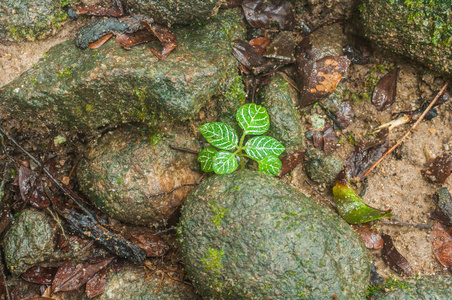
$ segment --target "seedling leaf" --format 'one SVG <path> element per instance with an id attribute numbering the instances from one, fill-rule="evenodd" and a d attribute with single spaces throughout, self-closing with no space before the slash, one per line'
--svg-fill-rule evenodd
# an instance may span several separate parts
<path id="1" fill-rule="evenodd" d="M 209 147 L 202 149 L 198 155 L 197 161 L 201 163 L 201 167 L 202 171 L 206 172 L 210 172 L 214 171 L 213 168 L 213 160 L 214 156 L 219 152 L 214 148 L 212 147 Z"/>
<path id="2" fill-rule="evenodd" d="M 265 108 L 256 104 L 250 103 L 251 104 L 246 104 L 239 108 L 236 114 L 236 118 L 240 126 L 244 130 L 243 134 L 248 135 L 246 134 L 258 135 L 263 134 L 269 129 L 270 123 L 268 114 Z"/>
<path id="3" fill-rule="evenodd" d="M 284 152 L 285 148 L 280 142 L 275 139 L 271 137 L 265 136 L 256 136 L 258 137 L 251 138 L 246 144 L 244 148 L 247 154 L 254 159 L 258 160 L 262 160 L 266 157 L 271 154 L 278 156 Z"/>
<path id="4" fill-rule="evenodd" d="M 259 169 L 260 172 L 264 172 L 268 174 L 273 176 L 277 175 L 280 171 L 282 166 L 282 163 L 276 155 L 270 154 L 263 159 L 258 161 Z"/>
<path id="5" fill-rule="evenodd" d="M 352 188 L 349 183 L 345 172 L 343 169 L 338 175 L 335 186 L 333 188 L 333 192 L 339 214 L 350 224 L 359 224 L 379 219 L 383 217 L 388 217 L 392 216 L 391 210 L 385 211 L 373 208 L 365 204 Z"/>
<path id="6" fill-rule="evenodd" d="M 202 134 L 210 144 L 223 150 L 232 150 L 236 148 L 238 143 L 238 137 L 233 128 L 225 123 L 217 122 L 207 123 L 201 126 L 199 129 Z"/>
<path id="7" fill-rule="evenodd" d="M 232 172 L 235 171 L 238 166 L 238 163 L 234 154 L 229 152 L 223 151 L 221 151 L 217 153 L 213 159 L 213 169 L 216 174 L 227 174 Z"/>

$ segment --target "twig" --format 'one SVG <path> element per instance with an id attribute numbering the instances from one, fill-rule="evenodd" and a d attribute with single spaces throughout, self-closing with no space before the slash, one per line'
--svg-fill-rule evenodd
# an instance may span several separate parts
<path id="1" fill-rule="evenodd" d="M 363 178 L 367 177 L 383 159 L 387 156 L 393 151 L 408 137 L 412 130 L 414 130 L 417 126 L 423 119 L 428 112 L 443 93 L 449 84 L 447 82 L 438 93 L 427 108 L 426 108 L 422 114 L 419 118 L 408 131 L 400 140 L 381 157 L 364 175 Z"/>
<path id="2" fill-rule="evenodd" d="M 1 127 L 0 130 L 0 134 L 7 137 L 9 140 L 25 154 L 36 163 L 37 166 L 42 167 L 42 169 L 47 176 L 66 194 L 70 199 L 74 201 L 77 205 L 93 222 L 97 223 L 96 219 L 93 216 L 71 193 L 73 191 L 71 191 L 65 187 L 64 186 L 60 181 L 53 177 L 51 173 L 44 167 L 43 166 L 40 161 L 39 161 L 21 146 L 17 143 L 15 139 L 14 139 L 8 135 L 6 133 Z"/>
<path id="3" fill-rule="evenodd" d="M 199 151 L 191 150 L 193 149 L 184 148 L 172 145 L 169 146 L 169 147 L 174 150 L 185 152 L 198 155 L 199 153 Z"/>
<path id="4" fill-rule="evenodd" d="M 427 224 L 418 224 L 403 222 L 397 222 L 383 221 L 378 222 L 381 224 L 388 225 L 402 226 L 411 227 L 422 229 L 430 229 L 434 226 Z"/>
<path id="5" fill-rule="evenodd" d="M 314 192 L 324 199 L 329 205 L 332 208 L 337 212 L 337 210 L 335 204 L 330 200 L 321 194 L 306 178 L 305 182 L 312 188 Z"/>

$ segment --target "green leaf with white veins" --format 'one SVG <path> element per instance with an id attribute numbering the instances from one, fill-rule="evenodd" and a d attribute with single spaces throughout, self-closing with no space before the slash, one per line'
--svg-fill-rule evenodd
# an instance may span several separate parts
<path id="1" fill-rule="evenodd" d="M 227 174 L 232 172 L 235 171 L 238 166 L 238 163 L 236 158 L 234 154 L 229 152 L 224 151 L 220 151 L 214 156 L 213 161 L 213 169 L 216 174 Z"/>
<path id="2" fill-rule="evenodd" d="M 262 160 L 258 160 L 259 170 L 260 172 L 264 172 L 268 174 L 273 176 L 277 175 L 280 171 L 282 166 L 282 162 L 279 160 L 277 156 L 273 155 L 268 155 Z"/>
<path id="3" fill-rule="evenodd" d="M 250 104 L 246 104 L 239 108 L 236 114 L 236 118 L 240 126 L 244 130 L 243 134 L 260 135 L 265 133 L 269 129 L 270 123 L 269 117 L 267 112 L 265 108 L 261 106 L 252 103 Z"/>
<path id="4" fill-rule="evenodd" d="M 208 147 L 203 149 L 202 149 L 198 155 L 197 161 L 201 163 L 201 167 L 202 171 L 207 172 L 212 172 L 213 170 L 213 160 L 214 156 L 219 152 L 214 148 L 212 147 Z"/>
<path id="5" fill-rule="evenodd" d="M 226 150 L 232 150 L 236 148 L 238 143 L 238 137 L 233 128 L 225 123 L 217 122 L 207 123 L 201 126 L 199 129 L 202 134 L 210 144 L 221 149 Z"/>
<path id="6" fill-rule="evenodd" d="M 267 156 L 271 154 L 275 155 L 277 157 L 284 152 L 285 148 L 279 141 L 271 137 L 265 136 L 260 136 L 249 139 L 244 148 L 247 154 L 254 159 L 258 160 L 262 160 Z"/>

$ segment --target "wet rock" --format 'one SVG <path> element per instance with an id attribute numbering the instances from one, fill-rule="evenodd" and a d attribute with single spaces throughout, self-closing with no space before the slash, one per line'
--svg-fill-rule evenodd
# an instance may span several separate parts
<path id="1" fill-rule="evenodd" d="M 303 146 L 303 131 L 299 120 L 297 111 L 294 104 L 297 100 L 297 91 L 288 84 L 281 75 L 277 74 L 272 77 L 272 78 L 270 83 L 262 88 L 259 95 L 262 105 L 267 109 L 270 119 L 270 128 L 266 135 L 274 137 L 284 145 L 288 151 L 301 149 Z"/>
<path id="2" fill-rule="evenodd" d="M 172 279 L 167 276 L 162 276 L 162 274 L 153 272 L 152 275 L 141 267 L 131 266 L 127 266 L 117 274 L 109 272 L 105 292 L 95 299 L 102 300 L 122 300 L 126 296 L 127 299 L 134 300 L 146 300 L 150 299 L 171 300 L 180 300 L 201 299 L 193 287 Z"/>
<path id="3" fill-rule="evenodd" d="M 311 30 L 322 25 L 327 21 L 345 20 L 352 17 L 355 8 L 360 1 L 354 0 L 327 0 L 325 1 L 313 0 L 293 1 L 294 9 L 296 13 L 298 24 L 304 24 L 310 28 Z"/>
<path id="4" fill-rule="evenodd" d="M 9 270 L 15 275 L 19 275 L 25 271 L 30 267 L 47 260 L 53 256 L 55 243 L 54 240 L 56 229 L 49 219 L 44 213 L 32 210 L 24 210 L 14 222 L 11 227 L 6 233 L 3 239 L 3 246 L 6 264 Z"/>
<path id="5" fill-rule="evenodd" d="M 329 186 L 333 185 L 335 180 L 338 173 L 342 170 L 343 166 L 342 162 L 337 160 L 331 156 L 327 156 L 323 151 L 316 149 L 310 149 L 306 154 L 305 158 L 306 164 L 306 172 L 309 178 L 317 183 L 321 184 L 325 184 Z"/>
<path id="6" fill-rule="evenodd" d="M 62 8 L 62 1 L 56 0 L 42 0 L 38 1 L 20 0 L 3 0 L 0 6 L 0 40 L 16 41 L 21 40 L 32 40 L 41 39 L 51 34 L 59 28 L 62 22 L 66 20 L 67 16 L 65 12 Z"/>
<path id="7" fill-rule="evenodd" d="M 322 58 L 326 56 L 340 56 L 344 55 L 342 50 L 346 39 L 341 26 L 337 23 L 327 26 L 322 27 L 312 33 L 309 37 L 310 42 L 312 45 L 316 55 L 317 60 Z"/>
<path id="8" fill-rule="evenodd" d="M 219 0 L 150 0 L 146 1 L 138 0 L 123 0 L 124 4 L 126 4 L 132 13 L 139 13 L 151 16 L 157 23 L 168 24 L 193 24 L 197 22 L 204 22 L 210 17 L 216 14 L 223 1 Z"/>
<path id="9" fill-rule="evenodd" d="M 373 295 L 375 300 L 400 300 L 423 299 L 450 299 L 451 292 L 452 278 L 444 276 L 426 276 L 418 278 L 414 278 L 402 281 L 393 281 L 385 283 L 384 288 Z"/>
<path id="10" fill-rule="evenodd" d="M 360 14 L 361 18 L 357 25 L 356 33 L 367 37 L 375 42 L 379 45 L 399 54 L 405 55 L 416 61 L 418 61 L 441 72 L 452 73 L 452 29 L 450 25 L 452 21 L 452 12 L 450 8 L 450 1 L 431 1 L 427 3 L 416 1 L 390 1 L 364 0 L 360 8 Z"/>
<path id="11" fill-rule="evenodd" d="M 36 65 L 11 82 L 0 89 L 0 113 L 13 115 L 17 118 L 36 124 L 42 124 L 52 127 L 72 129 L 90 130 L 109 124 L 115 124 L 130 121 L 150 122 L 168 115 L 179 120 L 186 120 L 196 115 L 204 104 L 213 96 L 223 93 L 229 88 L 231 73 L 235 75 L 236 59 L 231 55 L 230 41 L 236 38 L 244 38 L 244 24 L 238 9 L 223 11 L 204 25 L 197 25 L 181 28 L 172 28 L 179 42 L 178 48 L 163 61 L 159 61 L 149 49 L 161 46 L 151 43 L 125 51 L 112 41 L 107 43 L 97 50 L 79 50 L 71 39 L 50 49 Z"/>
<path id="12" fill-rule="evenodd" d="M 186 270 L 195 286 L 205 299 L 266 299 L 283 297 L 289 299 L 329 299 L 335 294 L 341 299 L 363 299 L 368 283 L 371 265 L 367 251 L 359 237 L 344 220 L 285 183 L 264 174 L 253 171 L 246 170 L 224 175 L 215 175 L 202 182 L 196 189 L 191 192 L 184 205 L 179 230 L 179 238 Z"/>
<path id="13" fill-rule="evenodd" d="M 166 223 L 169 218 L 177 214 L 179 208 L 193 186 L 185 186 L 170 192 L 173 188 L 177 188 L 185 184 L 195 184 L 202 174 L 195 171 L 199 166 L 196 155 L 170 149 L 168 145 L 174 145 L 200 151 L 200 147 L 194 139 L 183 130 L 162 132 L 147 132 L 131 126 L 127 126 L 109 133 L 100 139 L 99 144 L 86 154 L 86 158 L 79 163 L 77 175 L 81 188 L 91 201 L 102 211 L 112 217 L 126 222 L 151 226 L 158 226 Z"/>
<path id="14" fill-rule="evenodd" d="M 229 125 L 238 133 L 243 130 L 240 128 L 236 119 L 236 113 L 239 108 L 244 105 L 247 99 L 247 94 L 245 90 L 245 86 L 243 80 L 241 76 L 236 76 L 233 81 L 230 87 L 226 92 L 219 100 L 217 106 L 218 120 Z"/>

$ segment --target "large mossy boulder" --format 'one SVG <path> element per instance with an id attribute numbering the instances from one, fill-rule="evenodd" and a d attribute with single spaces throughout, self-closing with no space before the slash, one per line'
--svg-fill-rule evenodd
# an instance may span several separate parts
<path id="1" fill-rule="evenodd" d="M 376 287 L 379 291 L 373 294 L 374 300 L 410 300 L 415 299 L 430 300 L 451 299 L 452 295 L 452 277 L 438 276 L 424 276 L 426 277 L 415 278 L 399 281 L 390 280 L 384 284 L 381 288 Z"/>
<path id="2" fill-rule="evenodd" d="M 201 299 L 194 288 L 182 282 L 171 279 L 167 276 L 163 276 L 158 273 L 149 274 L 146 270 L 140 267 L 132 266 L 128 266 L 117 273 L 109 272 L 107 282 L 104 293 L 96 298 L 99 300 L 121 300 L 125 299 L 132 300 L 152 300 L 156 299 L 163 300 L 199 300 Z M 163 270 L 161 272 L 169 272 Z"/>
<path id="3" fill-rule="evenodd" d="M 361 240 L 343 219 L 285 183 L 262 173 L 245 170 L 226 175 L 215 175 L 206 180 L 191 192 L 184 205 L 178 231 L 182 253 L 187 272 L 193 283 L 205 299 L 332 299 L 335 293 L 340 299 L 363 299 L 368 283 L 371 266 L 368 253 Z"/>
<path id="4" fill-rule="evenodd" d="M 170 149 L 169 145 L 175 145 L 199 151 L 200 147 L 195 139 L 183 130 L 176 130 L 165 132 L 139 130 L 141 129 L 128 126 L 109 133 L 102 137 L 96 146 L 85 154 L 85 158 L 80 161 L 77 171 L 77 178 L 82 189 L 91 201 L 102 211 L 112 217 L 126 222 L 151 226 L 163 225 L 178 212 L 189 191 L 201 176 L 196 170 L 199 165 L 196 160 L 196 155 L 186 153 Z"/>
<path id="5" fill-rule="evenodd" d="M 450 25 L 452 22 L 451 0 L 436 0 L 432 1 L 422 0 L 409 1 L 399 0 L 386 1 L 372 0 L 364 0 L 359 10 L 361 18 L 357 25 L 357 33 L 361 34 L 374 41 L 378 44 L 395 52 L 409 57 L 441 72 L 452 73 L 452 28 Z"/>
<path id="6" fill-rule="evenodd" d="M 62 8 L 62 0 L 41 0 L 37 1 L 23 0 L 4 0 L 0 2 L 0 40 L 16 41 L 19 40 L 33 40 L 40 39 L 52 34 L 68 16 Z"/>
<path id="7" fill-rule="evenodd" d="M 12 274 L 19 275 L 26 271 L 30 267 L 42 262 L 48 261 L 54 254 L 56 228 L 45 214 L 41 212 L 32 210 L 24 210 L 14 222 L 11 227 L 6 233 L 3 239 L 3 246 L 6 264 Z"/>
<path id="8" fill-rule="evenodd" d="M 178 48 L 163 61 L 159 61 L 149 49 L 162 47 L 153 42 L 127 51 L 111 41 L 96 50 L 82 50 L 76 47 L 73 40 L 54 46 L 33 67 L 11 82 L 0 89 L 0 114 L 11 114 L 32 124 L 38 123 L 57 128 L 91 130 L 109 124 L 119 124 L 125 121 L 152 121 L 157 116 L 169 116 L 177 120 L 186 120 L 196 115 L 206 102 L 213 97 L 226 91 L 236 73 L 237 60 L 231 54 L 231 41 L 244 36 L 244 24 L 238 9 L 224 11 L 204 24 L 171 28 L 178 38 Z"/>
<path id="9" fill-rule="evenodd" d="M 222 0 L 150 0 L 146 1 L 140 0 L 123 0 L 132 13 L 139 13 L 152 16 L 156 22 L 164 24 L 190 24 L 204 21 L 216 13 L 223 2 Z"/>

